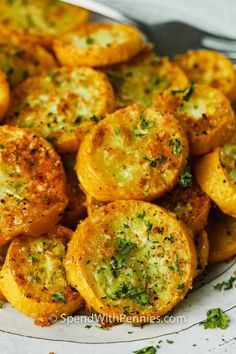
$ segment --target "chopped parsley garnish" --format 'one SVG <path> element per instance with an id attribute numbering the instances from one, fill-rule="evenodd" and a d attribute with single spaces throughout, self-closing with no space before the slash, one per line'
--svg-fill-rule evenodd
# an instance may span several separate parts
<path id="1" fill-rule="evenodd" d="M 173 150 L 173 154 L 176 155 L 178 155 L 183 149 L 183 147 L 179 138 L 174 138 L 176 139 L 170 139 L 168 145 L 170 146 L 174 146 Z"/>
<path id="2" fill-rule="evenodd" d="M 138 214 L 137 218 L 143 220 L 146 215 L 146 213 L 143 209 L 142 213 Z"/>
<path id="3" fill-rule="evenodd" d="M 38 262 L 38 258 L 32 255 L 29 255 L 28 258 L 30 262 L 34 263 Z"/>
<path id="4" fill-rule="evenodd" d="M 151 233 L 150 232 L 152 229 L 153 228 L 153 224 L 152 223 L 151 224 L 149 220 L 147 223 L 147 228 L 146 229 L 147 233 Z"/>
<path id="5" fill-rule="evenodd" d="M 233 288 L 233 285 L 236 280 L 236 276 L 231 276 L 227 281 L 223 281 L 220 283 L 216 283 L 218 284 L 214 285 L 214 289 L 215 289 L 220 291 L 225 290 L 223 291 L 228 290 Z"/>
<path id="6" fill-rule="evenodd" d="M 119 135 L 120 133 L 120 128 L 114 128 L 114 131 L 116 135 Z"/>
<path id="7" fill-rule="evenodd" d="M 92 115 L 90 118 L 90 120 L 96 123 L 100 122 L 99 121 L 99 120 L 96 115 Z"/>
<path id="8" fill-rule="evenodd" d="M 54 72 L 51 70 L 49 70 L 47 74 L 48 77 L 52 78 L 54 76 Z"/>
<path id="9" fill-rule="evenodd" d="M 93 44 L 94 42 L 94 38 L 93 38 L 89 36 L 89 37 L 86 38 L 86 44 Z"/>
<path id="10" fill-rule="evenodd" d="M 22 72 L 22 76 L 25 80 L 26 79 L 29 77 L 29 73 L 28 70 L 23 70 Z"/>
<path id="11" fill-rule="evenodd" d="M 53 301 L 59 301 L 65 303 L 65 297 L 63 293 L 57 292 L 53 294 L 52 295 L 51 297 Z"/>
<path id="12" fill-rule="evenodd" d="M 190 98 L 194 91 L 194 83 L 191 83 L 189 86 L 182 90 L 172 90 L 172 95 L 181 94 L 182 94 L 183 100 L 187 102 Z"/>
<path id="13" fill-rule="evenodd" d="M 154 125 L 154 123 L 145 119 L 142 113 L 140 116 L 140 125 L 142 129 L 146 129 Z"/>
<path id="14" fill-rule="evenodd" d="M 3 150 L 5 147 L 3 144 L 0 144 L 0 150 Z"/>
<path id="15" fill-rule="evenodd" d="M 169 268 L 170 270 L 180 272 L 180 269 L 179 258 L 180 257 L 176 256 L 176 260 L 175 265 L 170 265 Z"/>
<path id="16" fill-rule="evenodd" d="M 167 339 L 166 342 L 169 344 L 173 344 L 175 342 L 172 340 Z"/>
<path id="17" fill-rule="evenodd" d="M 145 290 L 141 286 L 137 287 L 135 287 L 131 284 L 130 284 L 122 283 L 119 288 L 116 290 L 114 295 L 115 299 L 119 299 L 124 298 L 132 300 L 132 301 L 141 306 L 144 306 L 149 304 L 149 299 L 148 295 Z"/>
<path id="18" fill-rule="evenodd" d="M 155 354 L 157 350 L 156 348 L 152 346 L 149 346 L 135 351 L 132 353 L 141 354 Z"/>
<path id="19" fill-rule="evenodd" d="M 85 325 L 84 328 L 88 329 L 92 328 L 92 325 Z"/>
<path id="20" fill-rule="evenodd" d="M 55 137 L 46 137 L 45 139 L 55 147 L 57 146 L 57 141 Z"/>
<path id="21" fill-rule="evenodd" d="M 185 287 L 183 282 L 182 284 L 178 284 L 177 289 L 183 291 L 185 290 Z"/>
<path id="22" fill-rule="evenodd" d="M 128 315 L 127 314 L 129 313 L 130 307 L 131 306 L 126 306 L 123 308 L 124 314 Z"/>
<path id="23" fill-rule="evenodd" d="M 203 324 L 205 329 L 211 328 L 209 329 L 217 328 L 226 329 L 229 325 L 229 319 L 227 315 L 219 308 L 213 308 L 208 311 L 206 315 L 208 317 L 200 324 Z"/>
<path id="24" fill-rule="evenodd" d="M 179 182 L 180 186 L 183 188 L 190 188 L 192 186 L 193 178 L 190 166 L 186 166 L 183 170 L 180 177 Z"/>
<path id="25" fill-rule="evenodd" d="M 0 302 L 0 309 L 3 309 L 3 304 L 4 303 Z"/>
<path id="26" fill-rule="evenodd" d="M 114 277 L 116 278 L 119 276 L 120 272 L 120 268 L 121 268 L 125 265 L 125 261 L 131 251 L 132 250 L 138 246 L 136 244 L 125 239 L 119 238 L 118 236 L 117 240 L 118 246 L 118 254 L 116 258 L 114 257 L 111 258 L 110 263 L 111 270 Z"/>
<path id="27" fill-rule="evenodd" d="M 159 159 L 159 162 L 162 163 L 166 161 L 167 161 L 167 157 L 163 155 L 161 155 Z"/>
<path id="28" fill-rule="evenodd" d="M 78 116 L 77 117 L 74 122 L 74 124 L 80 124 L 81 122 L 83 117 L 80 115 Z"/>
<path id="29" fill-rule="evenodd" d="M 170 240 L 170 243 L 173 243 L 174 241 L 172 234 L 169 234 L 166 238 L 169 242 Z"/>

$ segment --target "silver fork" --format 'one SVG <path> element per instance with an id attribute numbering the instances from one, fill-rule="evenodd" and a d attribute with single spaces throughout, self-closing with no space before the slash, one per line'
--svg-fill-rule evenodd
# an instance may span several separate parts
<path id="1" fill-rule="evenodd" d="M 127 23 L 135 26 L 141 30 L 145 37 L 154 43 L 154 47 L 156 52 L 161 55 L 167 55 L 171 57 L 184 52 L 190 49 L 208 49 L 220 51 L 230 58 L 236 66 L 236 39 L 232 39 L 227 37 L 210 33 L 184 23 L 175 21 L 171 22 L 149 25 L 130 17 L 118 10 L 106 5 L 93 0 L 60 0 L 60 1 L 83 7 L 95 13 L 115 21 L 123 23 Z"/>

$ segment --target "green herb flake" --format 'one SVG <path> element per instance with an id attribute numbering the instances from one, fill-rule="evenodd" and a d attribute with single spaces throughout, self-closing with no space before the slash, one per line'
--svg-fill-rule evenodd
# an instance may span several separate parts
<path id="1" fill-rule="evenodd" d="M 206 314 L 207 318 L 200 324 L 203 324 L 205 329 L 210 329 L 217 328 L 226 329 L 229 325 L 229 317 L 219 308 L 212 308 L 214 309 L 210 309 Z"/>
<path id="2" fill-rule="evenodd" d="M 100 122 L 99 121 L 99 120 L 96 115 L 92 115 L 90 118 L 90 120 L 96 123 Z"/>
<path id="3" fill-rule="evenodd" d="M 149 346 L 135 351 L 132 353 L 141 354 L 154 354 L 158 351 L 157 350 L 156 348 L 152 346 Z"/>
<path id="4" fill-rule="evenodd" d="M 140 115 L 140 125 L 142 129 L 146 129 L 153 126 L 154 124 L 154 123 L 145 119 L 142 113 Z"/>
<path id="5" fill-rule="evenodd" d="M 119 299 L 124 298 L 132 300 L 132 301 L 141 306 L 144 306 L 149 304 L 149 297 L 145 290 L 141 286 L 135 287 L 131 284 L 122 283 L 120 286 L 115 292 L 114 297 L 115 299 Z"/>
<path id="6" fill-rule="evenodd" d="M 3 302 L 0 302 L 0 309 L 3 309 Z"/>
<path id="7" fill-rule="evenodd" d="M 172 234 L 169 234 L 166 238 L 169 242 L 170 240 L 170 243 L 174 243 L 174 240 Z"/>
<path id="8" fill-rule="evenodd" d="M 30 262 L 34 263 L 38 262 L 38 258 L 32 255 L 29 255 L 28 258 Z"/>
<path id="9" fill-rule="evenodd" d="M 3 150 L 5 147 L 3 144 L 0 144 L 0 150 Z"/>
<path id="10" fill-rule="evenodd" d="M 236 280 L 236 276 L 231 276 L 227 281 L 223 281 L 220 283 L 216 283 L 218 284 L 214 285 L 214 289 L 221 291 L 224 290 L 222 291 L 228 290 L 233 288 L 234 283 Z"/>
<path id="11" fill-rule="evenodd" d="M 146 213 L 143 209 L 142 213 L 138 214 L 137 217 L 138 219 L 143 220 L 145 218 L 146 214 Z"/>
<path id="12" fill-rule="evenodd" d="M 74 120 L 74 124 L 77 125 L 81 123 L 83 116 L 79 115 L 78 115 L 76 119 Z"/>
<path id="13" fill-rule="evenodd" d="M 95 38 L 93 38 L 89 36 L 89 37 L 86 38 L 86 44 L 89 44 L 87 45 L 92 44 L 93 44 L 95 40 L 93 39 Z"/>
<path id="14" fill-rule="evenodd" d="M 92 325 L 85 325 L 84 328 L 88 329 L 92 328 Z"/>
<path id="15" fill-rule="evenodd" d="M 177 290 L 184 291 L 185 289 L 184 283 L 180 284 L 178 284 L 177 289 Z"/>
<path id="16" fill-rule="evenodd" d="M 190 166 L 186 166 L 183 170 L 180 177 L 179 182 L 179 183 L 182 188 L 189 188 L 191 187 L 193 182 L 193 178 Z"/>
<path id="17" fill-rule="evenodd" d="M 120 133 L 120 128 L 114 128 L 114 131 L 116 135 L 119 135 Z"/>
<path id="18" fill-rule="evenodd" d="M 132 250 L 138 246 L 136 244 L 125 239 L 119 238 L 120 237 L 117 238 L 118 248 L 117 252 L 118 254 L 116 258 L 114 257 L 111 258 L 110 263 L 111 271 L 114 277 L 116 278 L 118 277 L 120 273 L 120 269 L 125 265 L 125 261 L 131 251 Z"/>
<path id="19" fill-rule="evenodd" d="M 57 292 L 55 293 L 53 293 L 51 297 L 53 301 L 57 301 L 65 303 L 65 297 L 63 293 Z"/>
<path id="20" fill-rule="evenodd" d="M 171 91 L 172 95 L 176 96 L 174 95 L 178 94 L 182 94 L 182 96 L 183 100 L 187 102 L 190 98 L 194 92 L 194 83 L 191 83 L 189 86 L 182 90 L 175 90 Z"/>
<path id="21" fill-rule="evenodd" d="M 173 344 L 175 342 L 172 340 L 167 339 L 166 342 L 169 344 Z"/>
<path id="22" fill-rule="evenodd" d="M 173 150 L 173 154 L 176 155 L 178 155 L 183 149 L 183 147 L 179 138 L 174 138 L 176 139 L 170 139 L 168 145 L 170 146 L 174 146 Z"/>

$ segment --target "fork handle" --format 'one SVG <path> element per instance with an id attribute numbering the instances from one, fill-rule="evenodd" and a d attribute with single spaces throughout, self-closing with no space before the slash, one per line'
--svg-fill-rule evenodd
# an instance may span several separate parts
<path id="1" fill-rule="evenodd" d="M 151 40 L 152 36 L 149 26 L 148 26 L 140 21 L 132 19 L 127 15 L 122 12 L 111 7 L 93 0 L 60 0 L 60 1 L 72 4 L 73 5 L 79 6 L 84 8 L 90 11 L 106 17 L 110 18 L 115 21 L 123 23 L 127 23 L 132 25 L 138 28 Z"/>

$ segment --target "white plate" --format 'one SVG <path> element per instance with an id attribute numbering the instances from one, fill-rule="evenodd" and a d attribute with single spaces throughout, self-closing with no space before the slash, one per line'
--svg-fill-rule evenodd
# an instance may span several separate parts
<path id="1" fill-rule="evenodd" d="M 229 278 L 236 269 L 236 258 L 228 262 L 210 267 L 203 276 L 195 282 L 194 287 L 186 299 L 175 308 L 173 314 L 168 323 L 158 323 L 147 325 L 142 328 L 136 327 L 126 324 L 115 326 L 107 330 L 103 330 L 97 327 L 96 323 L 83 317 L 77 318 L 77 323 L 66 324 L 64 320 L 58 322 L 47 328 L 43 328 L 34 326 L 31 319 L 16 311 L 9 305 L 5 305 L 0 315 L 0 331 L 7 333 L 30 338 L 36 338 L 56 342 L 77 343 L 76 349 L 81 348 L 81 353 L 111 353 L 128 353 L 148 345 L 156 345 L 161 339 L 161 353 L 168 352 L 184 353 L 183 348 L 189 353 L 205 353 L 209 350 L 217 349 L 217 353 L 225 352 L 225 348 L 235 345 L 236 329 L 236 298 L 235 288 L 224 292 L 221 292 L 214 289 L 213 285 Z M 205 317 L 206 313 L 209 309 L 215 307 L 219 307 L 226 312 L 230 318 L 230 327 L 226 330 L 204 330 L 200 323 Z M 166 339 L 175 341 L 173 344 L 166 343 Z M 217 334 L 217 338 L 213 339 L 213 343 L 209 338 Z M 84 326 L 91 325 L 89 329 Z M 201 346 L 205 351 L 201 352 Z M 220 338 L 223 334 L 224 338 Z"/>

